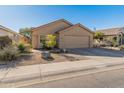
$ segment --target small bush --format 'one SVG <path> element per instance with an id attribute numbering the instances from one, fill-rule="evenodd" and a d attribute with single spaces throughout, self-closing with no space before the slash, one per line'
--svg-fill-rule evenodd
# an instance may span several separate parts
<path id="1" fill-rule="evenodd" d="M 16 59 L 19 55 L 18 49 L 12 46 L 8 46 L 8 47 L 3 48 L 3 50 L 0 50 L 0 60 L 7 61 L 12 61 Z"/>
<path id="2" fill-rule="evenodd" d="M 56 47 L 57 46 L 56 37 L 55 35 L 49 34 L 50 35 L 43 36 L 40 38 L 41 46 L 42 49 L 52 49 Z"/>
<path id="3" fill-rule="evenodd" d="M 117 47 L 118 46 L 117 42 L 113 39 L 111 45 L 113 47 Z"/>
<path id="4" fill-rule="evenodd" d="M 21 42 L 18 46 L 18 48 L 21 53 L 25 52 L 25 48 L 26 48 L 24 44 L 22 43 Z"/>
<path id="5" fill-rule="evenodd" d="M 122 46 L 119 46 L 120 50 L 124 50 L 124 45 L 120 45 Z"/>
<path id="6" fill-rule="evenodd" d="M 31 52 L 31 45 L 30 44 L 26 44 L 20 43 L 18 46 L 18 50 L 22 53 L 26 53 Z"/>
<path id="7" fill-rule="evenodd" d="M 54 35 L 50 35 L 52 34 L 46 36 L 46 43 L 45 41 L 47 48 L 54 48 L 56 44 L 56 36 Z"/>
<path id="8" fill-rule="evenodd" d="M 103 42 L 104 33 L 100 32 L 95 32 L 94 36 L 94 40 L 95 39 L 100 43 L 102 40 Z"/>
<path id="9" fill-rule="evenodd" d="M 42 37 L 40 40 L 41 44 L 41 48 L 45 49 L 46 47 L 46 42 L 45 38 Z"/>

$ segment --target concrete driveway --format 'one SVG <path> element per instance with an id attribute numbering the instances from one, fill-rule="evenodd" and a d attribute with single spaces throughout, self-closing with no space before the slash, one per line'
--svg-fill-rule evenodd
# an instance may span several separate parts
<path id="1" fill-rule="evenodd" d="M 76 56 L 85 56 L 91 58 L 123 58 L 124 56 L 124 51 L 113 50 L 100 48 L 85 48 L 83 49 L 69 49 L 69 53 L 72 54 L 74 54 Z"/>

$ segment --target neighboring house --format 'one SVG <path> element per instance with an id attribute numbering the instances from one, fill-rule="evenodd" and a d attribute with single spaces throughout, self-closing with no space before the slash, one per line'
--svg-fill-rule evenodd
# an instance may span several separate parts
<path id="1" fill-rule="evenodd" d="M 42 40 L 39 40 L 43 38 L 41 37 L 44 37 L 49 34 L 53 34 L 57 36 L 57 42 L 58 48 L 89 48 L 93 46 L 93 32 L 91 30 L 84 26 L 80 24 L 76 24 L 74 25 L 71 23 L 63 19 L 61 19 L 47 24 L 45 25 L 44 25 L 34 28 L 32 28 L 32 47 L 35 48 L 41 48 L 41 43 L 40 41 Z"/>
<path id="2" fill-rule="evenodd" d="M 17 33 L 8 28 L 4 27 L 5 26 L 0 25 L 0 36 L 7 36 L 11 39 L 12 39 L 13 42 L 17 43 L 22 42 L 26 42 L 26 38 L 24 36 Z"/>
<path id="3" fill-rule="evenodd" d="M 118 45 L 120 45 L 124 44 L 124 28 L 122 27 L 118 28 L 113 28 L 101 30 L 98 30 L 98 32 L 102 32 L 104 35 L 103 41 L 104 39 L 104 41 L 108 41 L 112 42 L 114 39 L 116 41 Z"/>

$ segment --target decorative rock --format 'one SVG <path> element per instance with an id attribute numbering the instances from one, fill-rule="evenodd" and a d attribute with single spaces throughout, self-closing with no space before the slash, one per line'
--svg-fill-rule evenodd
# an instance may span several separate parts
<path id="1" fill-rule="evenodd" d="M 47 59 L 51 57 L 51 55 L 50 51 L 43 51 L 42 53 L 42 57 L 45 59 Z"/>
<path id="2" fill-rule="evenodd" d="M 63 54 L 64 53 L 67 53 L 67 49 L 62 49 Z"/>

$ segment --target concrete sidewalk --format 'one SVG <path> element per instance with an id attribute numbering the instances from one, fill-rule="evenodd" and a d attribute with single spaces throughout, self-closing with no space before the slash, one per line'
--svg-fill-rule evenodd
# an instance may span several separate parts
<path id="1" fill-rule="evenodd" d="M 56 63 L 42 64 L 26 66 L 22 66 L 10 68 L 0 68 L 0 82 L 3 83 L 12 83 L 20 81 L 24 81 L 32 79 L 40 78 L 42 80 L 43 77 L 47 77 L 55 75 L 62 74 L 70 72 L 81 71 L 90 69 L 103 67 L 107 66 L 116 65 L 124 65 L 124 61 L 122 60 L 118 60 L 118 58 L 115 58 L 114 61 L 108 60 L 109 59 L 95 60 L 85 60 L 69 62 L 62 62 Z"/>

